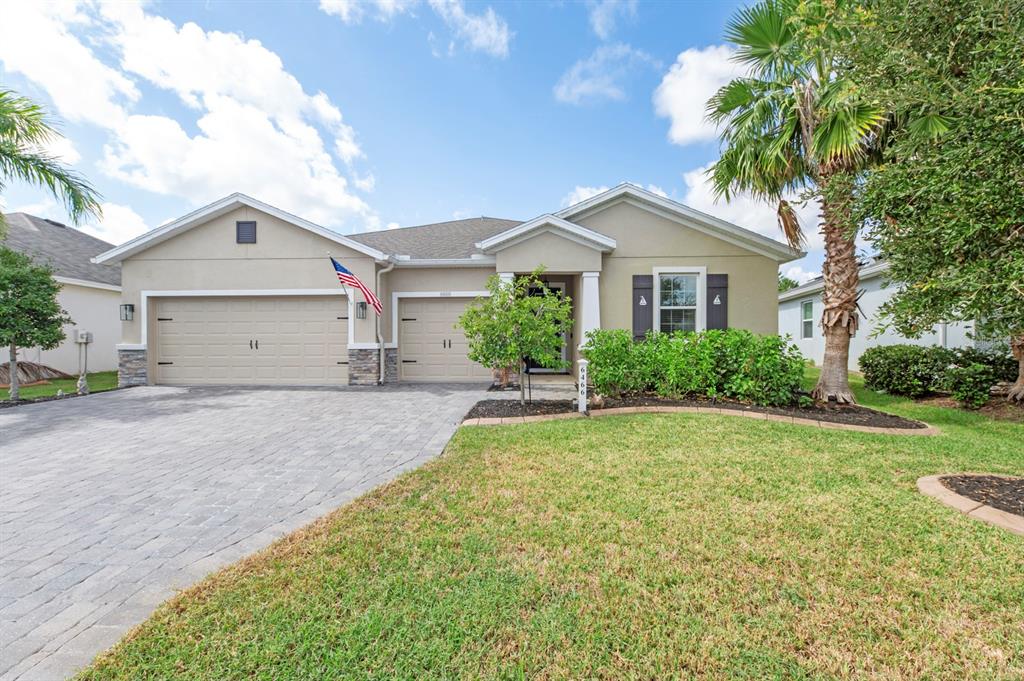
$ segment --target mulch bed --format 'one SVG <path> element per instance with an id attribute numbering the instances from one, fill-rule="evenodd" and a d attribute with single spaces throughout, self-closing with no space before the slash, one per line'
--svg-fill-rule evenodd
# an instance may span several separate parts
<path id="1" fill-rule="evenodd" d="M 639 396 L 629 398 L 605 399 L 602 408 L 649 406 L 715 407 L 725 409 L 790 416 L 833 423 L 886 428 L 915 429 L 927 428 L 926 424 L 855 405 L 830 406 L 818 405 L 807 407 L 763 407 L 735 402 L 693 399 L 673 400 L 652 396 Z M 527 404 L 525 412 L 521 410 L 519 402 L 515 400 L 482 400 L 471 409 L 465 418 L 497 418 L 555 414 L 576 411 L 572 400 L 536 400 Z"/>
<path id="2" fill-rule="evenodd" d="M 1014 423 L 1024 423 L 1024 403 L 1012 401 L 1003 395 L 993 395 L 984 406 L 974 411 L 995 420 L 1006 421 Z M 921 398 L 915 401 L 925 405 L 961 409 L 960 405 L 953 398 L 943 395 L 938 395 Z"/>
<path id="3" fill-rule="evenodd" d="M 940 481 L 944 486 L 957 494 L 1006 512 L 1024 517 L 1024 477 L 1006 477 L 990 475 L 977 475 L 966 474 L 940 477 Z"/>

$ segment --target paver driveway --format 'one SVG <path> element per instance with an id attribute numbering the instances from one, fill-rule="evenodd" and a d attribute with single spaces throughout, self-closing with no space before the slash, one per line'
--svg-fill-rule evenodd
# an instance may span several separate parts
<path id="1" fill-rule="evenodd" d="M 72 673 L 142 620 L 164 599 L 217 568 L 264 547 L 276 539 L 387 480 L 439 454 L 470 406 L 484 395 L 480 386 L 418 386 L 380 389 L 193 389 L 146 387 L 0 410 L 0 677 L 57 679 Z"/>

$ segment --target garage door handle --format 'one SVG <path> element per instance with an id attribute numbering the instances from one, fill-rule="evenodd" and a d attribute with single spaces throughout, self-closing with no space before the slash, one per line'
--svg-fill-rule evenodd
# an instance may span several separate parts
<path id="1" fill-rule="evenodd" d="M 173 318 L 159 318 L 158 316 L 157 321 L 173 321 Z"/>
<path id="2" fill-rule="evenodd" d="M 250 348 L 252 351 L 253 347 L 253 340 L 250 340 Z"/>
<path id="3" fill-rule="evenodd" d="M 162 366 L 163 365 L 173 365 L 173 362 L 163 361 L 158 361 L 157 364 Z"/>
<path id="4" fill-rule="evenodd" d="M 414 318 L 402 318 L 401 321 L 415 321 L 418 319 Z"/>
<path id="5" fill-rule="evenodd" d="M 258 350 L 259 348 L 258 340 L 256 340 L 255 343 L 255 349 Z"/>
<path id="6" fill-rule="evenodd" d="M 402 362 L 405 363 L 417 363 L 417 360 L 407 360 L 403 359 Z"/>
<path id="7" fill-rule="evenodd" d="M 336 364 L 341 365 L 346 365 L 350 362 L 344 361 L 337 361 Z"/>

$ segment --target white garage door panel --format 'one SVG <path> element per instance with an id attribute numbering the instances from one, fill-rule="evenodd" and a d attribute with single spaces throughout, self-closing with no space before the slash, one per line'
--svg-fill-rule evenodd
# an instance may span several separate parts
<path id="1" fill-rule="evenodd" d="M 156 322 L 155 335 L 155 382 L 165 384 L 283 384 L 298 385 L 347 384 L 347 300 L 340 296 L 224 298 L 154 298 Z"/>
<path id="2" fill-rule="evenodd" d="M 405 381 L 434 382 L 456 381 L 467 382 L 485 382 L 491 378 L 491 371 L 467 358 L 468 345 L 461 329 L 455 326 L 469 299 L 421 298 L 400 299 L 399 310 L 399 344 L 400 378 Z"/>

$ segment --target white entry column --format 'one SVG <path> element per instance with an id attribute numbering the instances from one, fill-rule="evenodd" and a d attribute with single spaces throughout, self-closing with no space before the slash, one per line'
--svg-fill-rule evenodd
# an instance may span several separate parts
<path id="1" fill-rule="evenodd" d="M 600 328 L 599 272 L 582 272 L 581 277 L 581 325 L 579 342 L 581 346 L 586 343 L 586 335 L 591 331 Z"/>
<path id="2" fill-rule="evenodd" d="M 500 279 L 503 284 L 509 284 L 513 283 L 515 276 L 513 272 L 499 272 L 498 275 Z"/>

